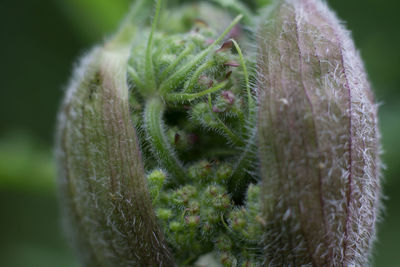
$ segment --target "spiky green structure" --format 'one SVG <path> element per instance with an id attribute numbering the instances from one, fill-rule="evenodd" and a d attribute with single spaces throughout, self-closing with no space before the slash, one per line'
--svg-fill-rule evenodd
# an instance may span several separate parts
<path id="1" fill-rule="evenodd" d="M 137 39 L 132 48 L 132 57 L 129 62 L 129 72 L 132 84 L 131 98 L 137 107 L 133 112 L 137 128 L 141 133 L 139 137 L 142 147 L 146 147 L 145 166 L 149 173 L 148 177 L 150 192 L 153 198 L 153 205 L 167 241 L 175 257 L 176 263 L 185 265 L 193 263 L 202 255 L 209 253 L 219 254 L 224 265 L 229 266 L 232 260 L 238 264 L 247 262 L 260 263 L 261 250 L 257 246 L 260 242 L 262 224 L 260 224 L 259 187 L 254 185 L 249 193 L 257 196 L 249 199 L 246 189 L 250 182 L 257 183 L 257 175 L 246 173 L 246 165 L 238 171 L 238 163 L 244 162 L 244 156 L 249 162 L 253 154 L 246 152 L 246 146 L 252 146 L 254 137 L 255 101 L 249 82 L 254 78 L 250 61 L 251 54 L 244 55 L 237 41 L 231 39 L 233 32 L 241 30 L 238 23 L 242 16 L 231 19 L 225 13 L 223 20 L 229 22 L 219 35 L 217 29 L 207 22 L 207 18 L 188 21 L 188 32 L 172 32 L 168 26 L 157 26 L 157 15 L 148 33 L 143 31 L 143 38 Z M 182 9 L 184 13 L 196 12 L 201 17 L 202 10 L 210 6 Z M 224 237 L 232 245 L 228 248 L 221 247 L 217 241 Z M 244 42 L 248 36 L 242 34 L 239 38 Z M 230 255 L 228 261 L 225 255 Z"/>

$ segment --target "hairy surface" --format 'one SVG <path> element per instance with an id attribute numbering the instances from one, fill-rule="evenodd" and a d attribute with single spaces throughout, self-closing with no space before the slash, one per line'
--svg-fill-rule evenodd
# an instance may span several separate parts
<path id="1" fill-rule="evenodd" d="M 59 117 L 59 127 L 57 137 L 57 155 L 59 166 L 60 189 L 69 229 L 82 260 L 88 266 L 173 266 L 172 258 L 164 242 L 162 233 L 158 227 L 149 196 L 136 135 L 130 117 L 126 76 L 126 66 L 130 50 L 118 47 L 118 51 L 106 46 L 95 49 L 82 61 L 82 65 L 77 71 L 69 89 Z"/>
<path id="2" fill-rule="evenodd" d="M 270 266 L 362 266 L 367 264 L 375 234 L 375 224 L 379 206 L 380 188 L 379 135 L 377 128 L 377 110 L 363 66 L 349 34 L 325 4 L 318 0 L 280 1 L 269 10 L 269 17 L 261 27 L 259 34 L 258 86 L 259 90 L 259 134 L 263 198 L 265 220 L 269 226 L 265 235 L 265 265 Z"/>

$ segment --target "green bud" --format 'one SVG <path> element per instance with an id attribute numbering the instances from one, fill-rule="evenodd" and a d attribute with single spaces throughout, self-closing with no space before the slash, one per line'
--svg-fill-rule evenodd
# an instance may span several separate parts
<path id="1" fill-rule="evenodd" d="M 216 208 L 211 207 L 207 207 L 209 203 L 205 203 L 204 207 L 205 205 L 206 207 L 204 208 L 202 208 L 200 212 L 201 212 L 201 217 L 209 223 L 212 224 L 214 224 L 220 221 L 220 218 L 218 212 L 214 209 Z"/>
<path id="2" fill-rule="evenodd" d="M 151 198 L 153 201 L 154 202 L 158 201 L 159 195 L 160 192 L 162 188 L 166 178 L 166 174 L 161 170 L 155 170 L 152 172 L 147 176 L 148 186 L 150 193 Z"/>
<path id="3" fill-rule="evenodd" d="M 217 181 L 218 182 L 221 184 L 226 184 L 226 183 L 231 176 L 233 171 L 231 166 L 230 165 L 225 163 L 226 164 L 223 164 L 219 165 L 217 171 L 216 175 Z"/>
<path id="4" fill-rule="evenodd" d="M 191 201 L 188 206 L 188 211 L 192 214 L 198 214 L 200 210 L 200 206 L 198 202 L 196 201 Z"/>
<path id="5" fill-rule="evenodd" d="M 246 211 L 243 209 L 239 209 L 230 213 L 230 220 L 231 224 L 230 224 L 233 230 L 236 231 L 240 232 L 244 231 L 247 222 L 246 217 Z"/>
<path id="6" fill-rule="evenodd" d="M 232 241 L 229 237 L 225 235 L 220 235 L 216 241 L 217 246 L 219 250 L 224 251 L 230 251 L 232 247 L 233 246 Z"/>
<path id="7" fill-rule="evenodd" d="M 191 199 L 195 198 L 197 194 L 197 191 L 195 187 L 190 185 L 188 185 L 176 190 L 173 194 L 173 201 L 175 204 L 182 205 L 187 205 Z"/>
<path id="8" fill-rule="evenodd" d="M 172 216 L 172 210 L 168 209 L 162 209 L 160 208 L 156 210 L 156 214 L 158 218 L 164 221 L 168 221 Z"/>
<path id="9" fill-rule="evenodd" d="M 200 221 L 200 217 L 199 216 L 195 216 L 191 215 L 189 216 L 185 216 L 185 222 L 188 227 L 193 228 L 198 226 Z"/>
<path id="10" fill-rule="evenodd" d="M 205 189 L 203 193 L 203 197 L 204 201 L 209 202 L 207 203 L 212 203 L 215 198 L 219 197 L 225 193 L 225 191 L 223 187 L 218 185 L 210 185 Z"/>
<path id="11" fill-rule="evenodd" d="M 212 166 L 208 161 L 204 160 L 203 160 L 199 162 L 195 164 L 194 164 L 188 168 L 189 176 L 190 178 L 196 182 L 206 182 L 210 176 L 212 170 Z"/>
<path id="12" fill-rule="evenodd" d="M 155 170 L 151 172 L 147 177 L 148 183 L 149 181 L 149 186 L 153 186 L 161 188 L 164 183 L 165 179 L 166 179 L 166 175 L 164 171 L 160 170 Z"/>
<path id="13" fill-rule="evenodd" d="M 212 203 L 213 207 L 214 207 L 218 210 L 222 210 L 226 209 L 230 206 L 231 202 L 231 201 L 228 195 L 226 194 L 218 194 L 213 198 Z"/>
<path id="14" fill-rule="evenodd" d="M 170 221 L 169 228 L 170 230 L 174 232 L 178 232 L 183 230 L 184 229 L 184 225 L 181 223 L 177 221 L 172 221 L 171 223 Z"/>

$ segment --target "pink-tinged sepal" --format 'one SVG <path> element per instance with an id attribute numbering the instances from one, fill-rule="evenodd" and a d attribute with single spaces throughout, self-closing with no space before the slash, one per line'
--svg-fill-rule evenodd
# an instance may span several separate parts
<path id="1" fill-rule="evenodd" d="M 375 235 L 375 225 L 379 211 L 380 183 L 379 134 L 377 124 L 377 109 L 363 65 L 350 35 L 324 3 L 318 0 L 283 0 L 277 2 L 271 7 L 258 32 L 258 71 L 259 109 L 258 120 L 262 182 L 262 199 L 264 219 L 267 223 L 264 241 L 265 247 L 265 265 L 270 266 L 362 266 L 367 265 Z"/>

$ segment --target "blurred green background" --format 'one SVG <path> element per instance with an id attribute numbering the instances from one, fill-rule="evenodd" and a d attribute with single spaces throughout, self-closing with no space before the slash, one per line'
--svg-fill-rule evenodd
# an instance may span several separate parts
<path id="1" fill-rule="evenodd" d="M 61 230 L 55 185 L 55 170 L 52 152 L 54 130 L 57 110 L 63 95 L 63 91 L 77 58 L 114 29 L 129 5 L 130 0 L 43 0 L 39 1 L 25 0 L 20 1 L 2 0 L 0 4 L 0 33 L 2 37 L 0 44 L 0 184 L 0 267 L 17 267 L 78 266 L 66 242 Z M 374 255 L 374 266 L 385 267 L 400 267 L 400 181 L 395 177 L 400 177 L 400 33 L 400 2 L 396 0 L 330 0 L 330 5 L 347 24 L 364 59 L 378 100 L 382 105 L 380 109 L 380 127 L 383 135 L 384 161 L 387 166 L 385 173 L 384 191 L 386 196 L 383 221 L 379 226 L 379 236 Z"/>

